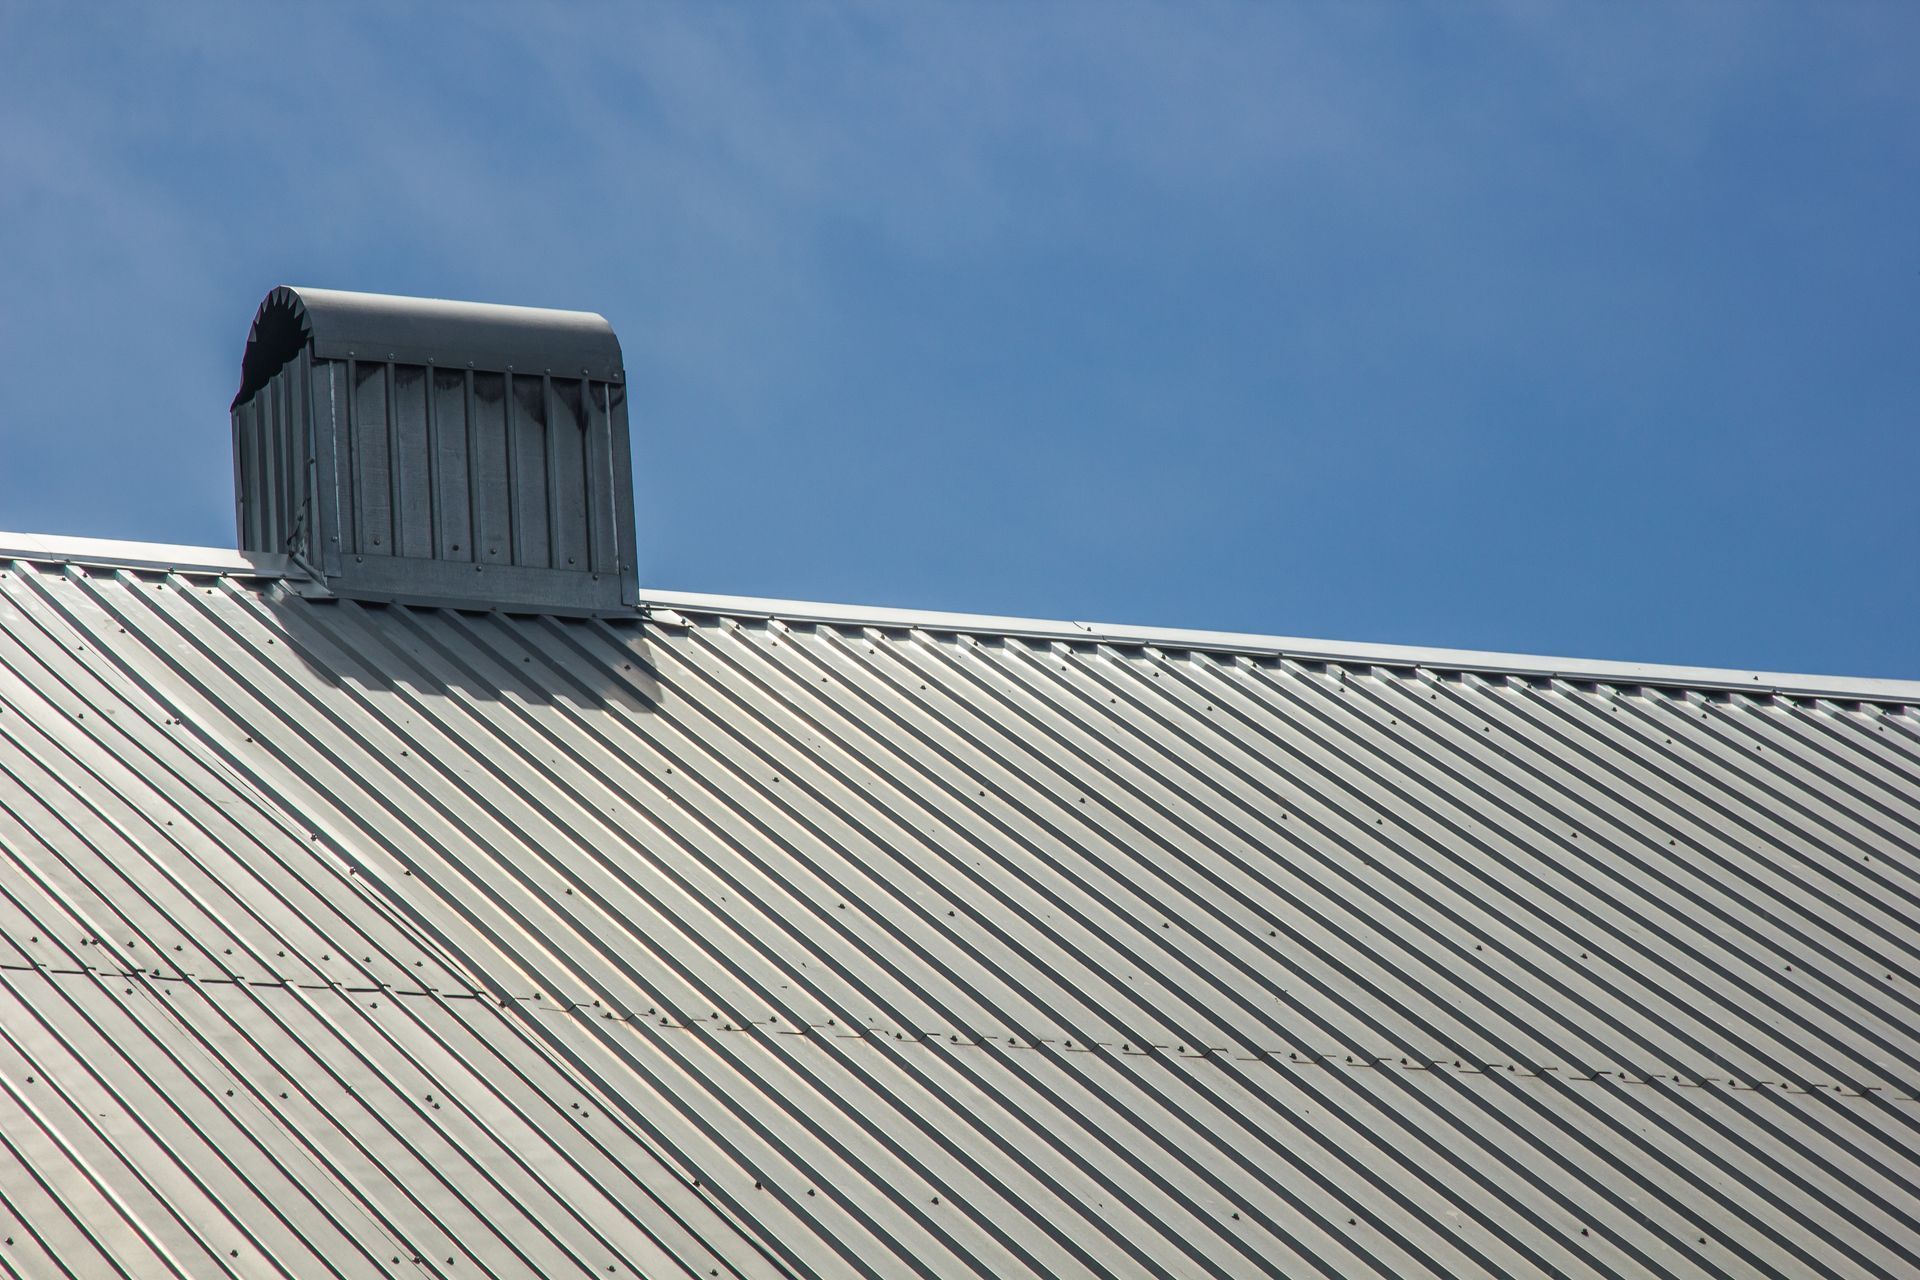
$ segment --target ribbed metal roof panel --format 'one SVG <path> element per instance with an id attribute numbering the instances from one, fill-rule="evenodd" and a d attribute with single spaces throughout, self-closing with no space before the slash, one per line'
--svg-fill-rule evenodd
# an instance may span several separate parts
<path id="1" fill-rule="evenodd" d="M 1920 716 L 1896 691 L 1875 701 L 1439 664 L 1291 656 L 1250 645 L 952 625 L 894 614 L 676 603 L 646 619 L 557 619 L 309 600 L 270 575 L 14 559 L 0 587 L 0 1131 L 9 1265 L 19 1274 L 660 1275 L 1901 1275 L 1919 1251 Z"/>

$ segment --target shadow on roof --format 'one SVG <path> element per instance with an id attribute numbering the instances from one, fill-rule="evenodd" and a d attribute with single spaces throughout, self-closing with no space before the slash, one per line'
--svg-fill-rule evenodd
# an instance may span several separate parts
<path id="1" fill-rule="evenodd" d="M 623 707 L 634 713 L 650 713 L 662 697 L 646 631 L 640 619 L 586 619 L 374 604 L 341 600 L 309 600 L 284 592 L 262 602 L 313 679 L 375 698 L 395 691 L 431 698 L 454 697 L 481 702 L 510 701 L 535 705 L 568 704 L 580 709 Z"/>

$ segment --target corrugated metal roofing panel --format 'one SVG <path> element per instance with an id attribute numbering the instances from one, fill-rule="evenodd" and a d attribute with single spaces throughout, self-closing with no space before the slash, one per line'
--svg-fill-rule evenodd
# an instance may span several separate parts
<path id="1" fill-rule="evenodd" d="M 51 558 L 8 562 L 0 587 L 0 893 L 0 1115 L 12 1267 L 134 1274 L 755 1275 L 1900 1275 L 1918 1252 L 1920 698 L 1755 694 L 1712 683 L 1306 655 L 1260 646 L 803 608 L 756 610 L 688 596 L 654 620 L 514 617 L 305 599 L 272 577 L 88 567 Z"/>

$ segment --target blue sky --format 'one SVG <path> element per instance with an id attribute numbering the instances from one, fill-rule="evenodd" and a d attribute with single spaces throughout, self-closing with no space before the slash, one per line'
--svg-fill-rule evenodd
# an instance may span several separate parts
<path id="1" fill-rule="evenodd" d="M 1920 677 L 1920 5 L 1151 5 L 88 6 L 0 3 L 0 528 L 228 545 L 232 538 L 228 404 L 252 308 L 278 282 L 600 310 L 621 333 L 633 386 L 642 579 L 656 587 L 1739 667 Z"/>

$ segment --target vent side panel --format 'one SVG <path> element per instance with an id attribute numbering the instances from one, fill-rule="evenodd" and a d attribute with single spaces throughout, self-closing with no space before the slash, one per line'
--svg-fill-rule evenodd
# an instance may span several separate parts
<path id="1" fill-rule="evenodd" d="M 612 572 L 620 581 L 623 601 L 629 605 L 638 604 L 637 569 L 632 477 L 633 469 L 628 421 L 626 388 L 623 382 L 594 383 L 590 390 L 607 409 L 609 470 L 613 475 L 627 478 L 626 483 L 611 486 L 610 500 L 614 515 L 614 563 L 605 572 Z"/>
<path id="2" fill-rule="evenodd" d="M 361 520 L 359 550 L 362 555 L 390 555 L 394 546 L 392 471 L 387 419 L 388 365 L 362 363 L 354 367 L 355 388 L 353 438 L 356 467 L 354 483 Z"/>
<path id="3" fill-rule="evenodd" d="M 311 428 L 307 418 L 307 362 L 302 358 L 277 371 L 252 400 L 236 405 L 231 414 L 235 455 L 236 527 L 241 549 L 276 554 L 305 552 L 312 518 L 309 508 L 312 499 Z"/>
<path id="4" fill-rule="evenodd" d="M 514 495 L 516 544 L 514 563 L 532 567 L 550 567 L 549 492 L 551 477 L 547 460 L 546 417 L 541 379 L 530 377 L 511 377 L 512 490 Z"/>
<path id="5" fill-rule="evenodd" d="M 399 555 L 418 558 L 435 558 L 434 531 L 437 513 L 432 483 L 432 462 L 427 428 L 426 368 L 418 365 L 393 365 L 391 374 L 397 514 L 396 550 Z"/>
<path id="6" fill-rule="evenodd" d="M 479 559 L 486 563 L 512 563 L 513 538 L 512 495 L 509 480 L 506 391 L 504 374 L 478 373 L 471 374 L 474 452 L 473 486 Z"/>
<path id="7" fill-rule="evenodd" d="M 316 506 L 316 529 L 324 528 L 322 567 L 326 577 L 338 577 L 347 558 L 357 553 L 359 518 L 353 485 L 346 481 L 352 475 L 351 407 L 348 363 L 340 361 L 321 361 L 314 364 L 323 389 L 315 398 L 316 479 L 319 495 Z"/>
<path id="8" fill-rule="evenodd" d="M 434 486 L 439 543 L 436 554 L 443 559 L 464 562 L 473 560 L 472 497 L 469 451 L 470 430 L 465 373 L 438 368 L 433 372 L 431 418 L 435 466 Z"/>
<path id="9" fill-rule="evenodd" d="M 591 566 L 588 511 L 591 489 L 589 478 L 580 386 L 576 381 L 550 380 L 549 440 L 554 499 L 553 518 L 555 566 L 570 569 Z"/>

